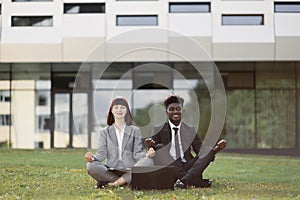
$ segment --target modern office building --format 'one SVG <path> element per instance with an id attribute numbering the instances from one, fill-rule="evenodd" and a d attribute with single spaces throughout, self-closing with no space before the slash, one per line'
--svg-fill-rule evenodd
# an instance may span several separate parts
<path id="1" fill-rule="evenodd" d="M 211 84 L 216 90 L 221 90 L 216 83 L 220 74 L 226 90 L 226 117 L 221 136 L 229 141 L 228 148 L 261 149 L 275 149 L 300 148 L 300 1 L 244 0 L 216 0 L 210 1 L 196 0 L 15 0 L 0 0 L 1 7 L 0 24 L 0 146 L 8 145 L 13 148 L 48 148 L 83 147 L 96 148 L 98 130 L 105 126 L 107 110 L 112 97 L 122 95 L 129 99 L 136 123 L 142 128 L 143 137 L 149 136 L 151 127 L 165 119 L 163 107 L 160 105 L 166 96 L 173 92 L 184 97 L 186 109 L 184 119 L 192 124 L 197 125 L 202 139 L 207 132 L 212 114 L 212 99 L 219 96 L 209 90 Z"/>

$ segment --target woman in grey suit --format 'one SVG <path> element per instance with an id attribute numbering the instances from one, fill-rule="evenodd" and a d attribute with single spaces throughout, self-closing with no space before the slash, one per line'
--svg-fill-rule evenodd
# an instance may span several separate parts
<path id="1" fill-rule="evenodd" d="M 100 134 L 99 143 L 96 154 L 94 156 L 91 152 L 87 152 L 84 157 L 87 162 L 87 168 L 88 174 L 92 176 L 97 182 L 97 189 L 107 185 L 112 187 L 130 183 L 131 179 L 131 173 L 127 171 L 143 157 L 154 157 L 154 150 L 149 150 L 146 154 L 143 150 L 143 148 L 140 129 L 132 124 L 132 117 L 127 100 L 122 97 L 117 97 L 111 102 L 108 113 L 107 120 L 107 126 L 101 130 Z M 106 160 L 105 164 L 102 163 Z"/>

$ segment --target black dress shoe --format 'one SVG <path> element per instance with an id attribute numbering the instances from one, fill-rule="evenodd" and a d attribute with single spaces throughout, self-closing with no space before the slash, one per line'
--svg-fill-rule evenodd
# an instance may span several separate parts
<path id="1" fill-rule="evenodd" d="M 182 181 L 178 179 L 175 184 L 175 187 L 181 189 L 186 189 L 187 187 L 187 185 L 182 182 Z"/>
<path id="2" fill-rule="evenodd" d="M 96 186 L 95 187 L 96 189 L 100 189 L 106 187 L 108 184 L 108 182 L 104 181 L 98 181 Z"/>
<path id="3" fill-rule="evenodd" d="M 207 188 L 211 187 L 213 181 L 209 179 L 197 179 L 199 180 L 194 180 L 191 184 L 195 187 Z"/>
<path id="4" fill-rule="evenodd" d="M 212 183 L 213 183 L 213 181 L 209 179 L 207 183 L 208 184 L 203 187 L 207 188 L 211 187 Z"/>
<path id="5" fill-rule="evenodd" d="M 186 189 L 187 187 L 187 185 L 186 185 L 178 179 L 175 184 L 175 187 L 181 189 Z"/>

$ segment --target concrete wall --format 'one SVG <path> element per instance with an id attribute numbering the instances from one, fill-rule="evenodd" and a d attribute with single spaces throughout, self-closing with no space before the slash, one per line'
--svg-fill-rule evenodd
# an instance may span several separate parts
<path id="1" fill-rule="evenodd" d="M 93 14 L 63 14 L 64 3 L 87 2 L 78 0 L 54 0 L 50 2 L 13 2 L 8 1 L 2 1 L 0 62 L 73 62 L 84 61 L 100 45 L 101 51 L 91 60 L 96 61 L 110 61 L 118 57 L 117 61 L 176 61 L 181 59 L 169 53 L 179 45 L 183 48 L 186 38 L 191 39 L 199 45 L 206 52 L 207 56 L 216 61 L 263 61 L 286 60 L 300 60 L 300 27 L 298 23 L 300 19 L 300 13 L 274 13 L 274 1 L 269 0 L 261 1 L 237 1 L 219 0 L 211 1 L 211 13 L 169 13 L 169 1 L 162 0 L 152 1 L 115 1 L 93 0 L 88 2 L 105 3 L 105 13 Z M 263 14 L 264 25 L 250 25 L 228 26 L 221 23 L 223 14 Z M 47 27 L 11 27 L 11 16 L 39 16 L 46 15 L 53 16 L 53 26 Z M 149 15 L 158 15 L 158 26 L 116 26 L 116 15 Z M 117 37 L 131 31 L 142 30 L 145 37 Z M 153 48 L 148 52 L 137 51 L 124 54 L 127 50 L 146 48 Z M 174 0 L 170 2 L 193 2 L 185 0 Z M 154 32 L 160 33 L 159 37 L 155 36 Z M 195 60 L 202 60 L 196 55 Z M 167 52 L 162 53 L 159 48 Z M 208 2 L 201 0 L 196 2 Z M 172 30 L 171 33 L 165 30 Z"/>

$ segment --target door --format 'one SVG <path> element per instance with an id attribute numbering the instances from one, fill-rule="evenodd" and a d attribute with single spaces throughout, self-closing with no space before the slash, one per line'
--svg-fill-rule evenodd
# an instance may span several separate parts
<path id="1" fill-rule="evenodd" d="M 55 91 L 53 95 L 53 118 L 54 122 L 53 131 L 53 140 L 52 138 L 54 148 L 71 148 L 75 147 L 78 148 L 82 148 L 87 147 L 88 143 L 88 97 L 87 93 L 73 93 L 73 91 Z"/>

